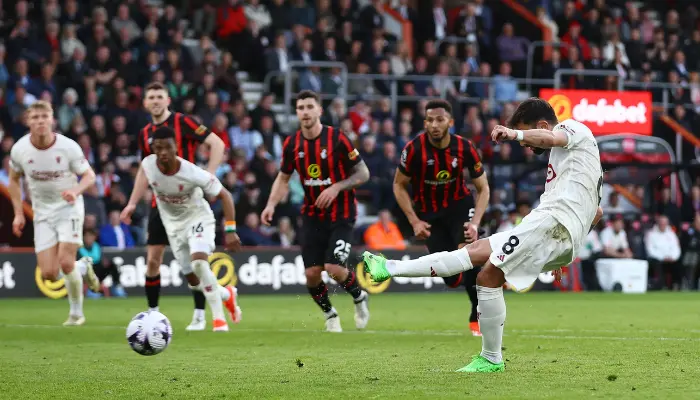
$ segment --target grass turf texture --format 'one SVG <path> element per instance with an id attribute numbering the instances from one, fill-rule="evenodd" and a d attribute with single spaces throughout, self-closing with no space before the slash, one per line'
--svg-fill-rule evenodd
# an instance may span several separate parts
<path id="1" fill-rule="evenodd" d="M 85 300 L 86 326 L 70 328 L 60 326 L 67 316 L 66 300 L 0 300 L 0 399 L 58 399 L 247 398 L 463 398 L 470 396 L 481 398 L 700 398 L 700 332 L 697 294 L 655 294 L 643 295 L 599 294 L 509 293 L 506 297 L 508 312 L 504 342 L 505 373 L 468 375 L 454 373 L 481 349 L 480 339 L 467 334 L 468 300 L 462 292 L 439 294 L 382 294 L 371 298 L 372 319 L 366 332 L 355 331 L 350 297 L 344 294 L 332 297 L 346 331 L 342 334 L 324 334 L 322 314 L 307 296 L 242 296 L 243 322 L 228 333 L 198 332 L 188 333 L 183 330 L 191 318 L 192 299 L 187 297 L 162 297 L 161 311 L 169 317 L 175 331 L 171 346 L 162 354 L 147 358 L 132 352 L 125 340 L 125 329 L 130 318 L 146 308 L 144 298 Z"/>

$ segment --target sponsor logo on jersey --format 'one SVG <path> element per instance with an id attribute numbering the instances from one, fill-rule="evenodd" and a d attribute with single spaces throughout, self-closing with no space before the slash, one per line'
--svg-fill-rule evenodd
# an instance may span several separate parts
<path id="1" fill-rule="evenodd" d="M 30 174 L 31 178 L 38 181 L 54 181 L 62 178 L 64 174 L 64 171 L 43 171 L 33 170 Z"/>
<path id="2" fill-rule="evenodd" d="M 330 178 L 327 178 L 322 180 L 320 179 L 308 179 L 304 180 L 304 185 L 307 186 L 328 186 L 332 185 L 332 182 Z"/>
<path id="3" fill-rule="evenodd" d="M 650 92 L 578 90 L 564 90 L 542 89 L 539 96 L 547 100 L 553 108 L 559 121 L 564 121 L 568 119 L 572 119 L 582 123 L 589 127 L 595 135 L 616 134 L 620 132 L 627 132 L 647 135 L 651 135 L 652 125 L 652 108 Z M 574 134 L 573 130 L 566 129 L 568 133 Z"/>
<path id="4" fill-rule="evenodd" d="M 161 201 L 169 204 L 173 204 L 178 205 L 185 204 L 189 202 L 191 197 L 190 194 L 179 195 L 157 194 L 157 198 Z"/>
<path id="5" fill-rule="evenodd" d="M 321 169 L 319 165 L 317 164 L 310 164 L 307 168 L 307 175 L 312 178 L 319 178 L 321 175 Z"/>

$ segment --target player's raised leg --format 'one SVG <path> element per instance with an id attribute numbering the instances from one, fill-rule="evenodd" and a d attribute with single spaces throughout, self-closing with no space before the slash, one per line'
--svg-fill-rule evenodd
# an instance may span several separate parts
<path id="1" fill-rule="evenodd" d="M 371 275 L 372 279 L 376 282 L 384 281 L 393 276 L 404 277 L 448 277 L 472 269 L 476 266 L 483 265 L 488 259 L 491 253 L 491 247 L 488 239 L 481 239 L 460 249 L 448 252 L 439 252 L 411 260 L 388 260 L 382 256 L 365 251 L 362 255 L 365 271 Z"/>

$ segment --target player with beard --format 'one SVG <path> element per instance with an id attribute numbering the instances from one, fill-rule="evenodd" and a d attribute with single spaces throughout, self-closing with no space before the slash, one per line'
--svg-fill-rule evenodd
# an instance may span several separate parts
<path id="1" fill-rule="evenodd" d="M 507 280 L 516 290 L 526 289 L 536 281 L 540 273 L 554 271 L 555 280 L 561 279 L 561 268 L 576 259 L 587 235 L 602 217 L 603 211 L 599 205 L 602 195 L 603 178 L 597 141 L 588 127 L 572 118 L 559 123 L 551 105 L 542 98 L 531 98 L 519 104 L 509 123 L 512 128 L 495 126 L 490 136 L 495 142 L 518 141 L 522 145 L 542 150 L 550 149 L 550 153 L 545 188 L 538 205 L 511 230 L 497 233 L 454 251 L 436 253 L 413 260 L 390 260 L 365 252 L 363 256 L 366 270 L 375 281 L 383 281 L 393 276 L 411 277 L 426 276 L 449 276 L 472 269 L 479 264 L 483 266 L 477 277 L 477 291 L 479 303 L 479 322 L 482 335 L 482 349 L 480 354 L 474 356 L 470 363 L 456 372 L 479 373 L 502 372 L 505 368 L 502 350 L 502 342 L 506 312 L 503 286 Z"/>
<path id="2" fill-rule="evenodd" d="M 151 146 L 153 140 L 151 136 L 159 127 L 167 127 L 174 130 L 178 156 L 193 164 L 196 162 L 197 148 L 203 143 L 209 145 L 210 149 L 209 161 L 207 167 L 208 172 L 215 175 L 217 169 L 223 159 L 225 147 L 223 141 L 206 127 L 197 123 L 190 117 L 178 112 L 172 112 L 169 108 L 171 101 L 166 87 L 158 82 L 153 82 L 146 86 L 143 103 L 145 107 L 151 115 L 151 121 L 141 131 L 139 137 L 139 145 L 142 157 L 145 158 L 153 153 Z M 161 285 L 160 280 L 160 270 L 166 245 L 168 245 L 168 237 L 157 209 L 156 201 L 154 197 L 148 223 L 147 254 L 147 266 L 145 290 L 149 308 L 153 310 L 158 310 Z M 121 217 L 124 222 L 130 223 L 130 216 L 142 198 L 147 188 L 146 179 L 142 167 L 138 172 L 128 204 L 123 211 Z M 187 331 L 199 331 L 206 329 L 205 309 L 206 299 L 202 291 L 192 290 L 195 308 L 191 324 L 187 327 Z M 190 285 L 195 287 L 198 282 Z"/>
<path id="3" fill-rule="evenodd" d="M 396 200 L 412 226 L 416 237 L 426 240 L 427 250 L 431 253 L 456 250 L 461 243 L 470 243 L 478 239 L 479 226 L 489 202 L 490 192 L 487 178 L 477 152 L 471 142 L 458 135 L 452 135 L 448 132 L 454 124 L 451 104 L 444 100 L 431 100 L 425 106 L 424 131 L 406 145 L 402 152 L 393 187 Z M 475 337 L 480 335 L 477 313 L 476 277 L 479 267 L 443 278 L 448 287 L 454 288 L 465 286 L 471 302 L 470 329 Z M 464 169 L 468 170 L 477 192 L 476 204 L 465 184 Z M 412 188 L 413 200 L 409 194 L 408 187 Z"/>
<path id="4" fill-rule="evenodd" d="M 300 177 L 305 191 L 304 204 L 302 208 L 304 242 L 302 246 L 302 256 L 305 266 L 305 274 L 309 293 L 321 309 L 326 319 L 326 332 L 342 332 L 339 315 L 329 300 L 328 290 L 322 278 L 323 269 L 353 297 L 355 306 L 355 324 L 358 329 L 364 329 L 369 321 L 368 294 L 359 287 L 354 271 L 344 267 L 350 253 L 352 233 L 356 217 L 355 188 L 369 180 L 369 170 L 348 138 L 340 130 L 321 124 L 320 119 L 322 112 L 319 95 L 311 91 L 301 91 L 296 100 L 296 112 L 301 124 L 301 129 L 287 138 L 284 142 L 281 168 L 275 180 L 266 206 L 261 215 L 262 223 L 271 225 L 276 205 L 286 196 L 292 173 L 296 170 Z"/>

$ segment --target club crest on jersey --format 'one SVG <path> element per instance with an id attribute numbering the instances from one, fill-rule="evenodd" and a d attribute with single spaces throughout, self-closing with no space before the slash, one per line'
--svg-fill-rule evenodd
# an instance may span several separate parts
<path id="1" fill-rule="evenodd" d="M 184 189 L 184 185 L 183 184 L 179 184 L 178 187 L 178 188 L 181 193 Z"/>
<path id="2" fill-rule="evenodd" d="M 322 148 L 321 153 L 320 151 L 320 155 L 321 159 L 326 159 L 327 157 L 327 150 L 326 148 Z"/>
<path id="3" fill-rule="evenodd" d="M 33 164 L 34 162 L 34 160 L 33 159 L 29 159 L 28 164 Z"/>
<path id="4" fill-rule="evenodd" d="M 458 160 L 457 158 L 453 158 L 453 159 L 451 164 L 452 168 L 457 168 L 458 164 Z"/>
<path id="5" fill-rule="evenodd" d="M 202 135 L 207 131 L 207 129 L 204 125 L 200 125 L 195 131 L 194 133 L 197 135 L 201 136 Z"/>
<path id="6" fill-rule="evenodd" d="M 427 159 L 427 165 L 434 165 L 434 161 L 435 162 L 433 159 L 429 159 L 428 161 Z"/>
<path id="7" fill-rule="evenodd" d="M 299 152 L 298 154 L 298 158 L 303 159 L 305 157 L 305 153 L 303 152 Z"/>
<path id="8" fill-rule="evenodd" d="M 555 179 L 557 175 L 553 168 L 552 164 L 548 164 L 547 174 L 546 183 L 548 183 Z"/>

